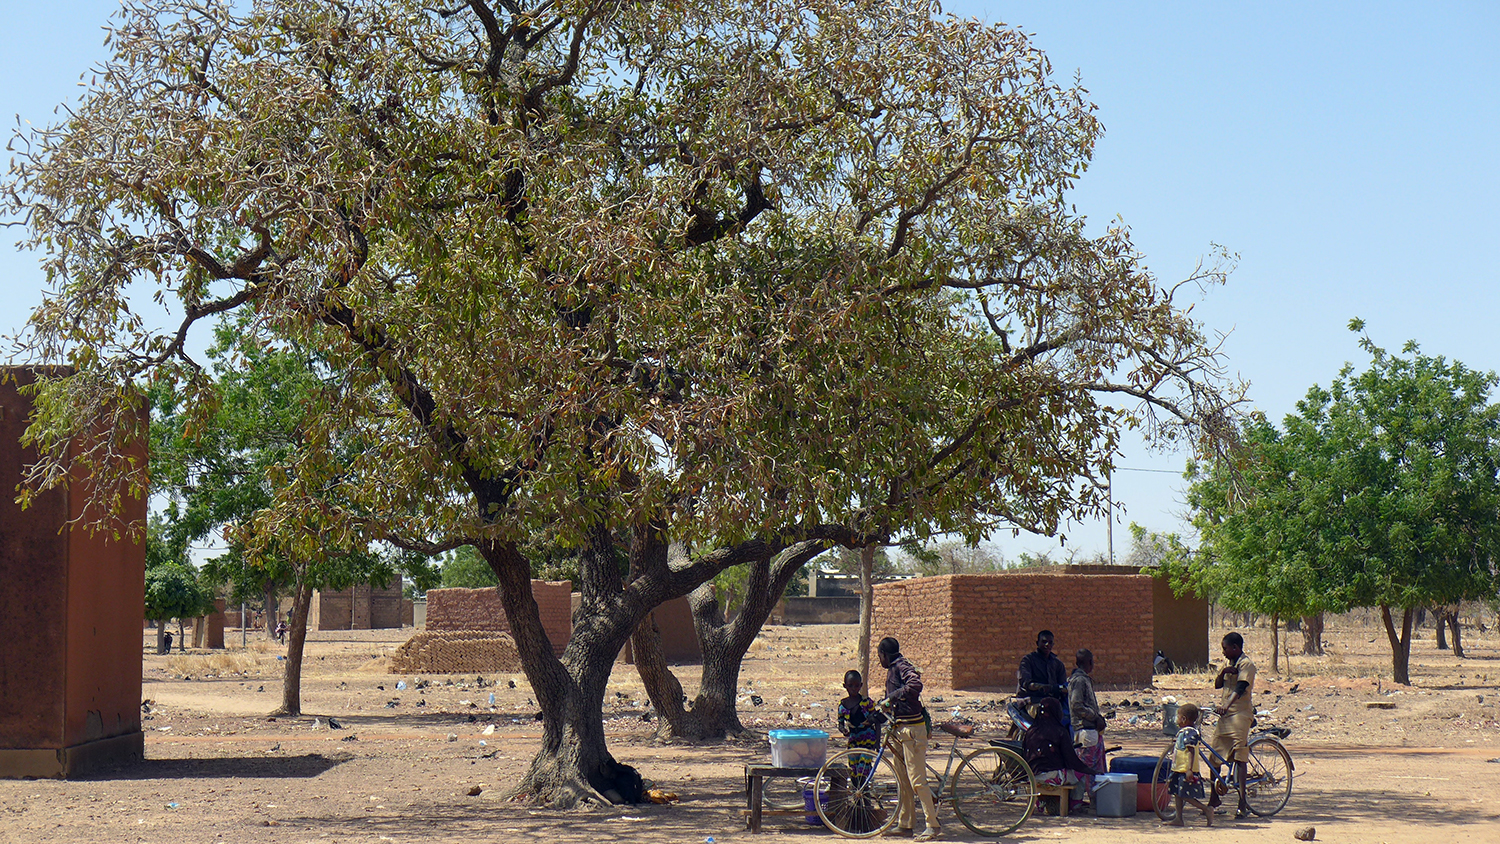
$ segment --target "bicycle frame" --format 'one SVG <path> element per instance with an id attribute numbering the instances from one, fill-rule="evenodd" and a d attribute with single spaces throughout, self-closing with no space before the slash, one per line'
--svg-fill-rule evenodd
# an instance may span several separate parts
<path id="1" fill-rule="evenodd" d="M 1232 770 L 1233 761 L 1225 758 L 1209 743 L 1200 741 L 1198 748 L 1199 757 L 1213 773 L 1210 781 L 1216 783 L 1222 779 L 1227 781 L 1231 785 L 1235 785 L 1227 774 L 1219 775 L 1220 766 L 1224 766 L 1228 770 Z M 1281 746 L 1281 739 L 1270 731 L 1262 730 L 1251 733 L 1247 739 L 1247 745 L 1255 741 L 1263 739 L 1271 741 Z M 1258 780 L 1247 771 L 1247 785 L 1255 784 Z"/>
<path id="2" fill-rule="evenodd" d="M 1253 813 L 1264 817 L 1277 814 L 1290 798 L 1295 775 L 1295 764 L 1276 730 L 1260 730 L 1249 735 L 1246 742 L 1249 752 L 1243 784 L 1237 782 L 1238 765 L 1232 765 L 1233 760 L 1225 757 L 1207 740 L 1200 741 L 1193 751 L 1208 769 L 1204 777 L 1212 791 L 1218 794 L 1225 794 L 1242 787 L 1251 795 L 1246 807 Z M 1164 750 L 1153 775 L 1153 783 L 1161 783 L 1176 742 Z M 1262 786 L 1268 790 L 1263 794 L 1275 804 L 1267 809 L 1267 804 L 1259 804 Z M 1165 820 L 1163 797 L 1157 795 L 1157 813 Z M 1279 758 L 1285 765 L 1274 763 Z M 1265 752 L 1258 752 L 1256 748 L 1265 748 Z M 1274 796 L 1279 792 L 1279 800 Z"/>

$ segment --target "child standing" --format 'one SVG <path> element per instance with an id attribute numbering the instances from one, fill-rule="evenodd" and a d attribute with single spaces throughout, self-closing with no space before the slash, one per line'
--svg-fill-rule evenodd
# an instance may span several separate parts
<path id="1" fill-rule="evenodd" d="M 1200 711 L 1198 707 L 1190 702 L 1178 706 L 1177 715 L 1178 730 L 1175 737 L 1172 770 L 1168 783 L 1169 793 L 1175 796 L 1176 813 L 1171 826 L 1184 826 L 1183 813 L 1185 801 L 1204 812 L 1209 827 L 1213 825 L 1213 810 L 1202 802 L 1205 795 L 1202 780 L 1198 772 L 1198 755 L 1195 749 L 1201 741 L 1201 735 L 1196 726 Z"/>
<path id="2" fill-rule="evenodd" d="M 840 701 L 838 712 L 838 726 L 841 733 L 847 737 L 847 744 L 850 749 L 867 749 L 870 753 L 857 755 L 852 761 L 851 772 L 856 781 L 868 775 L 880 742 L 880 727 L 887 719 L 872 699 L 862 694 L 863 678 L 858 670 L 848 670 L 844 676 L 843 685 L 849 696 Z"/>

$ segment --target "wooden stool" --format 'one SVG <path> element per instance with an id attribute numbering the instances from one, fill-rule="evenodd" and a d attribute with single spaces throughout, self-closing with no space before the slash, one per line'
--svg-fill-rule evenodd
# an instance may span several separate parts
<path id="1" fill-rule="evenodd" d="M 1059 817 L 1066 817 L 1069 812 L 1069 805 L 1074 786 L 1070 785 L 1055 785 L 1043 783 L 1036 783 L 1036 790 L 1039 797 L 1057 797 L 1059 801 Z"/>

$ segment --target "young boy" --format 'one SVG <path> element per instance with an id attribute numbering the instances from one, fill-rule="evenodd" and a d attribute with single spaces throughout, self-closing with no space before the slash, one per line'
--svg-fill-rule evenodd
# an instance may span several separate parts
<path id="1" fill-rule="evenodd" d="M 838 712 L 838 725 L 840 732 L 848 738 L 848 747 L 852 749 L 868 749 L 870 754 L 857 757 L 854 761 L 851 772 L 856 781 L 868 775 L 880 742 L 880 727 L 887 719 L 872 699 L 862 694 L 863 678 L 858 670 L 848 670 L 844 676 L 843 685 L 849 696 L 840 701 Z"/>
<path id="2" fill-rule="evenodd" d="M 1198 773 L 1198 756 L 1196 750 L 1202 737 L 1196 726 L 1200 711 L 1193 703 L 1183 703 L 1177 709 L 1177 724 L 1179 728 L 1175 737 L 1172 770 L 1169 780 L 1169 793 L 1175 796 L 1176 815 L 1170 825 L 1180 827 L 1184 826 L 1183 814 L 1185 801 L 1204 812 L 1208 826 L 1213 826 L 1213 813 L 1211 808 L 1202 802 L 1205 795 L 1202 780 Z"/>

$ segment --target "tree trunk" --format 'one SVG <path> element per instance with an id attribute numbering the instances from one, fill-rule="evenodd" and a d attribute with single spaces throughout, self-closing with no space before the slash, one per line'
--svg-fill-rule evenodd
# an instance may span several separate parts
<path id="1" fill-rule="evenodd" d="M 179 618 L 177 620 L 178 625 L 177 638 L 179 653 L 185 653 L 185 647 L 184 624 L 183 619 Z"/>
<path id="2" fill-rule="evenodd" d="M 580 553 L 578 581 L 581 602 L 573 617 L 572 633 L 559 659 L 548 638 L 531 587 L 531 564 L 515 543 L 482 538 L 473 543 L 497 576 L 500 599 L 525 672 L 541 711 L 543 735 L 538 752 L 511 794 L 514 798 L 565 809 L 583 803 L 637 803 L 642 797 L 642 779 L 633 767 L 617 762 L 607 749 L 601 706 L 607 682 L 619 652 L 651 610 L 668 600 L 685 595 L 725 569 L 764 555 L 767 543 L 751 540 L 679 565 L 670 564 L 665 553 L 665 526 L 658 520 L 632 527 L 629 582 L 622 580 L 614 538 L 606 525 L 595 525 L 589 531 Z"/>
<path id="3" fill-rule="evenodd" d="M 1389 605 L 1382 604 L 1380 608 L 1384 625 L 1393 654 L 1393 677 L 1395 682 L 1402 685 L 1410 685 L 1409 666 L 1410 647 L 1414 613 L 1412 608 L 1403 608 L 1401 632 L 1397 633 Z"/>
<path id="4" fill-rule="evenodd" d="M 1459 618 L 1460 605 L 1454 605 L 1450 608 L 1446 607 L 1434 611 L 1439 638 L 1439 649 L 1446 649 L 1447 643 L 1443 641 L 1443 633 L 1445 626 L 1451 631 L 1451 639 L 1453 655 L 1458 658 L 1465 658 L 1461 641 L 1461 624 Z"/>
<path id="5" fill-rule="evenodd" d="M 278 615 L 279 611 L 275 585 L 273 581 L 268 580 L 265 585 L 263 594 L 264 598 L 264 605 L 263 620 L 267 637 L 274 639 L 276 626 L 278 622 Z"/>
<path id="6" fill-rule="evenodd" d="M 711 584 L 704 584 L 688 595 L 703 657 L 698 694 L 689 709 L 682 707 L 682 687 L 660 654 L 660 638 L 649 616 L 639 624 L 632 638 L 638 672 L 660 718 L 656 734 L 663 738 L 706 739 L 741 734 L 745 731 L 737 712 L 738 679 L 743 657 L 796 572 L 826 548 L 821 542 L 802 542 L 774 556 L 751 561 L 742 609 L 732 622 L 724 622 Z"/>
<path id="7" fill-rule="evenodd" d="M 157 655 L 164 655 L 168 652 L 165 640 L 166 625 L 163 619 L 155 619 L 157 638 Z"/>
<path id="8" fill-rule="evenodd" d="M 1273 672 L 1280 672 L 1279 659 L 1280 644 L 1279 637 L 1280 628 L 1279 619 L 1279 614 L 1273 614 L 1271 618 L 1272 650 L 1272 668 Z"/>
<path id="9" fill-rule="evenodd" d="M 1319 656 L 1325 654 L 1322 642 L 1322 636 L 1324 628 L 1324 616 L 1322 612 L 1302 618 L 1302 631 L 1304 639 L 1302 654 L 1312 656 Z"/>
<path id="10" fill-rule="evenodd" d="M 294 586 L 294 599 L 289 628 L 289 640 L 285 663 L 282 704 L 273 714 L 299 717 L 302 713 L 300 703 L 300 683 L 312 590 L 311 584 L 303 577 L 299 577 Z"/>
<path id="11" fill-rule="evenodd" d="M 865 684 L 868 696 L 870 672 L 870 659 L 873 616 L 873 565 L 875 550 L 874 545 L 866 545 L 860 549 L 860 577 L 859 654 L 860 672 Z"/>
<path id="12" fill-rule="evenodd" d="M 660 593 L 643 597 L 640 592 L 624 590 L 613 554 L 613 541 L 604 528 L 596 528 L 582 556 L 580 571 L 580 607 L 574 618 L 572 635 L 560 660 L 547 636 L 531 588 L 529 562 L 512 543 L 482 541 L 477 546 L 498 577 L 501 601 L 525 671 L 541 709 L 543 734 L 540 750 L 512 794 L 515 798 L 567 809 L 582 803 L 639 803 L 642 789 L 640 775 L 633 767 L 618 763 L 608 751 L 603 728 L 602 701 L 610 672 L 620 649 L 650 608 L 675 595 Z M 641 583 L 650 577 L 644 573 L 630 587 L 658 585 Z"/>
<path id="13" fill-rule="evenodd" d="M 1435 642 L 1437 650 L 1448 650 L 1449 647 L 1446 636 L 1446 610 L 1437 607 L 1433 612 L 1435 623 Z"/>

